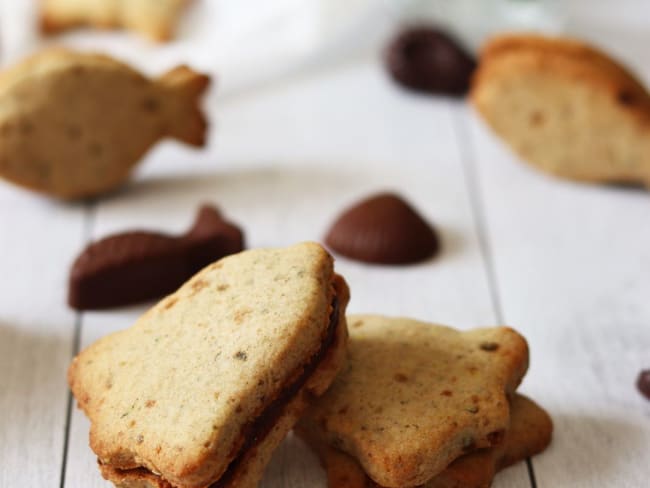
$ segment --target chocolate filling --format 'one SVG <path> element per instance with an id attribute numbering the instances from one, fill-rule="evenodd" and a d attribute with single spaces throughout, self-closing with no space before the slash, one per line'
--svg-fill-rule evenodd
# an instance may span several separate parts
<path id="1" fill-rule="evenodd" d="M 229 464 L 220 479 L 211 484 L 208 488 L 222 488 L 232 479 L 245 457 L 247 452 L 262 441 L 277 422 L 284 412 L 284 408 L 299 392 L 318 367 L 335 342 L 339 315 L 339 303 L 335 293 L 332 302 L 332 308 L 325 336 L 318 350 L 304 367 L 301 374 L 271 402 L 257 419 L 247 424 L 243 430 L 244 442 L 237 454 Z M 152 473 L 144 467 L 125 470 L 116 470 L 122 473 Z"/>
<path id="2" fill-rule="evenodd" d="M 319 349 L 311 358 L 299 376 L 271 402 L 257 419 L 244 428 L 246 439 L 238 454 L 230 463 L 221 478 L 210 486 L 210 488 L 221 488 L 228 483 L 245 457 L 247 451 L 263 440 L 282 415 L 285 407 L 298 393 L 313 374 L 335 341 L 338 322 L 339 304 L 335 294 L 332 301 L 332 311 L 329 318 L 329 322 L 324 340 L 322 341 Z"/>

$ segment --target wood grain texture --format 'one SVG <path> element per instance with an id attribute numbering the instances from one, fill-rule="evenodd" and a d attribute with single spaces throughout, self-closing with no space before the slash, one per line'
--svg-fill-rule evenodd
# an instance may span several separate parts
<path id="1" fill-rule="evenodd" d="M 60 206 L 2 184 L 0 190 L 0 323 L 0 487 L 30 486 L 52 486 L 59 478 L 63 454 L 67 398 L 65 371 L 71 357 L 75 316 L 65 306 L 65 284 L 67 276 L 67 264 L 81 241 L 82 231 L 82 209 L 75 207 Z"/>

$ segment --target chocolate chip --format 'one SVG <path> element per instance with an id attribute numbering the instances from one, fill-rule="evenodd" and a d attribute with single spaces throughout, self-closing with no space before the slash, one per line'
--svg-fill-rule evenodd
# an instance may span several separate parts
<path id="1" fill-rule="evenodd" d="M 396 194 L 385 193 L 369 197 L 348 209 L 335 221 L 325 238 L 326 244 L 333 250 L 342 255 L 364 262 L 383 264 L 405 264 L 419 262 L 436 254 L 439 249 L 439 241 L 433 228 L 405 201 Z"/>
<path id="2" fill-rule="evenodd" d="M 159 103 L 157 99 L 150 97 L 145 99 L 144 99 L 142 103 L 142 106 L 145 111 L 153 113 L 158 111 L 159 107 Z"/>
<path id="3" fill-rule="evenodd" d="M 385 61 L 388 70 L 395 81 L 407 88 L 417 91 L 457 96 L 463 96 L 468 92 L 471 76 L 476 66 L 474 59 L 453 39 L 446 33 L 434 28 L 425 26 L 418 26 L 409 28 L 397 34 L 387 47 Z"/>
<path id="4" fill-rule="evenodd" d="M 34 129 L 34 126 L 32 122 L 28 120 L 24 120 L 23 122 L 22 120 L 19 126 L 19 131 L 20 129 L 21 133 L 26 135 L 32 133 Z"/>
<path id="5" fill-rule="evenodd" d="M 650 400 L 650 369 L 644 370 L 639 373 L 637 380 L 636 385 L 641 394 L 649 400 Z"/>
<path id="6" fill-rule="evenodd" d="M 76 259 L 70 272 L 68 302 L 72 308 L 80 310 L 110 308 L 155 299 L 172 292 L 202 268 L 221 257 L 241 251 L 243 247 L 243 234 L 239 228 L 225 220 L 216 209 L 210 206 L 202 206 L 193 226 L 186 234 L 178 237 L 148 231 L 131 231 L 107 237 L 89 245 Z"/>
<path id="7" fill-rule="evenodd" d="M 88 151 L 90 155 L 95 157 L 99 157 L 101 156 L 103 152 L 103 148 L 101 144 L 97 142 L 92 142 L 88 147 Z"/>
<path id="8" fill-rule="evenodd" d="M 67 135 L 71 140 L 75 140 L 80 138 L 81 134 L 81 130 L 78 126 L 74 125 L 71 124 L 66 127 L 66 131 Z"/>
<path id="9" fill-rule="evenodd" d="M 488 441 L 492 446 L 497 445 L 501 443 L 506 433 L 502 430 L 498 430 L 500 431 L 495 431 L 488 434 L 487 437 Z"/>
<path id="10" fill-rule="evenodd" d="M 476 449 L 476 446 L 474 438 L 470 435 L 466 435 L 462 440 L 462 448 L 465 453 L 473 451 Z"/>
<path id="11" fill-rule="evenodd" d="M 633 93 L 630 92 L 626 90 L 621 90 L 617 95 L 618 102 L 622 105 L 631 106 L 635 104 L 636 100 L 636 98 Z"/>

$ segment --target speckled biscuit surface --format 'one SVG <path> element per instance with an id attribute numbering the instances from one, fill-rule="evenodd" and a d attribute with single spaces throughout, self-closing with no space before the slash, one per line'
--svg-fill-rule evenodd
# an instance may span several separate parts
<path id="1" fill-rule="evenodd" d="M 592 182 L 639 183 L 650 187 L 650 94 L 628 70 L 599 50 L 572 39 L 552 38 L 530 35 L 503 35 L 489 41 L 484 48 L 472 85 L 471 98 L 478 111 L 499 136 L 503 138 L 522 159 L 547 172 L 561 177 Z"/>
<path id="2" fill-rule="evenodd" d="M 508 426 L 510 416 L 507 395 L 513 392 L 523 377 L 528 365 L 528 350 L 525 339 L 508 327 L 484 328 L 463 332 L 447 327 L 401 318 L 362 315 L 348 317 L 350 336 L 348 365 L 319 402 L 309 411 L 301 425 L 314 429 L 332 445 L 357 459 L 371 478 L 382 486 L 395 487 L 417 486 L 431 479 L 462 454 L 478 448 L 489 447 L 499 442 Z"/>
<path id="3" fill-rule="evenodd" d="M 271 459 L 274 450 L 282 441 L 288 432 L 298 420 L 304 411 L 315 398 L 321 395 L 331 383 L 344 363 L 346 354 L 347 332 L 345 317 L 339 306 L 339 321 L 334 344 L 317 369 L 297 395 L 293 398 L 285 408 L 283 414 L 274 425 L 271 431 L 252 449 L 247 454 L 228 481 L 224 483 L 219 482 L 217 486 L 221 488 L 253 488 L 258 486 L 266 466 Z M 120 470 L 104 465 L 99 465 L 103 476 L 118 488 L 174 488 L 167 482 L 160 477 L 144 469 L 130 470 Z M 343 305 L 348 302 L 348 293 L 346 283 L 338 276 L 335 282 L 338 298 Z"/>
<path id="4" fill-rule="evenodd" d="M 151 146 L 162 138 L 172 137 L 196 147 L 204 144 L 206 121 L 200 110 L 198 100 L 208 85 L 209 78 L 183 66 L 177 68 L 154 80 L 145 77 L 128 66 L 107 56 L 52 48 L 31 57 L 0 74 L 0 176 L 13 183 L 63 199 L 74 199 L 96 195 L 114 189 L 126 181 L 131 170 Z"/>
<path id="5" fill-rule="evenodd" d="M 511 422 L 502 443 L 492 448 L 478 450 L 458 458 L 439 474 L 424 484 L 422 488 L 487 488 L 491 485 L 496 472 L 544 450 L 550 444 L 553 427 L 550 417 L 544 410 L 531 400 L 521 395 L 515 395 L 511 403 Z M 300 433 L 303 438 L 317 453 L 327 472 L 329 488 L 366 488 L 378 486 L 367 477 L 358 463 L 350 456 L 329 446 L 320 439 L 304 431 Z"/>
<path id="6" fill-rule="evenodd" d="M 169 40 L 173 35 L 173 31 L 177 20 L 188 0 L 41 0 L 41 28 L 43 32 L 50 33 L 81 26 L 92 26 L 102 28 L 124 28 L 137 31 L 153 40 L 160 41 Z"/>
<path id="7" fill-rule="evenodd" d="M 331 257 L 318 244 L 306 243 L 288 248 L 246 251 L 223 259 L 204 269 L 173 294 L 164 299 L 139 319 L 133 327 L 100 340 L 79 354 L 69 368 L 69 383 L 80 406 L 91 420 L 90 443 L 101 463 L 119 471 L 142 467 L 174 486 L 203 487 L 219 480 L 246 441 L 243 434 L 319 350 L 329 325 L 333 298 L 337 295 L 341 317 L 347 303 L 347 289 L 344 282 L 334 275 Z M 334 360 L 326 361 L 305 387 L 321 394 L 341 364 L 343 346 L 337 346 Z M 276 444 L 292 426 L 280 420 L 268 436 Z M 339 325 L 338 343 L 345 340 L 344 318 Z M 290 402 L 283 418 L 291 414 Z M 285 425 L 274 436 L 277 425 Z"/>

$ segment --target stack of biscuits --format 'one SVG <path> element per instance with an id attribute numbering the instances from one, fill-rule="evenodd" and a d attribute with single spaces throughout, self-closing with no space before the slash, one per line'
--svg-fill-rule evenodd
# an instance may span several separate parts
<path id="1" fill-rule="evenodd" d="M 523 337 L 508 327 L 484 328 L 463 332 L 447 327 L 403 318 L 388 318 L 374 315 L 348 316 L 350 330 L 349 361 L 326 394 L 312 406 L 296 427 L 297 432 L 316 452 L 326 470 L 329 488 L 384 487 L 476 488 L 489 486 L 498 470 L 542 451 L 550 443 L 552 424 L 548 414 L 531 400 L 515 392 L 528 367 L 528 347 Z"/>
<path id="2" fill-rule="evenodd" d="M 344 316 L 350 293 L 344 280 L 334 272 L 332 257 L 317 243 L 305 243 L 282 249 L 261 249 L 241 252 L 212 263 L 142 316 L 133 327 L 103 338 L 80 353 L 69 368 L 69 382 L 79 405 L 91 420 L 90 446 L 97 455 L 102 475 L 120 488 L 212 488 L 257 486 L 275 448 L 292 428 L 316 451 L 326 469 L 330 487 L 489 487 L 496 471 L 546 448 L 553 427 L 547 414 L 533 402 L 515 392 L 528 367 L 528 346 L 518 333 L 507 327 L 484 328 L 465 332 L 403 318 L 372 316 Z"/>

